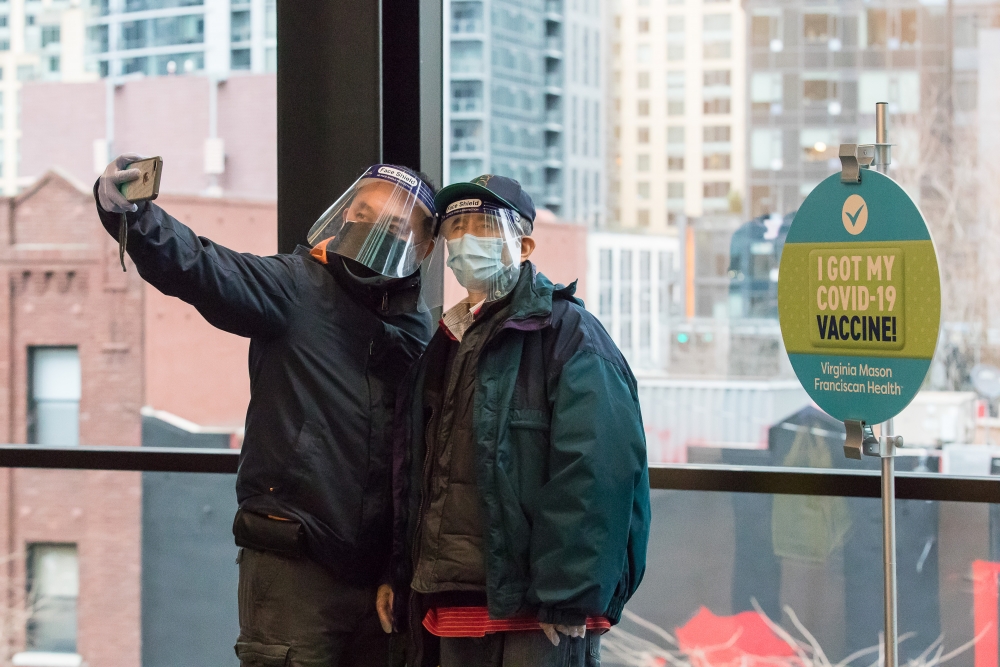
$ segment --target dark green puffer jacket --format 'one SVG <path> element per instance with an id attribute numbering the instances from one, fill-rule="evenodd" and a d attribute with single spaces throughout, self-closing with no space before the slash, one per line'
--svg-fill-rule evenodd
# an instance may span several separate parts
<path id="1" fill-rule="evenodd" d="M 581 624 L 587 616 L 605 616 L 614 624 L 643 577 L 649 526 L 649 488 L 646 449 L 635 378 L 605 329 L 574 295 L 575 285 L 555 286 L 529 262 L 524 263 L 505 323 L 497 327 L 478 358 L 473 429 L 487 578 L 487 600 L 491 617 L 501 618 L 532 611 L 544 623 Z M 420 510 L 427 413 L 423 401 L 427 365 L 447 334 L 440 329 L 401 390 L 394 437 L 394 537 L 392 569 L 398 628 L 407 628 L 413 548 Z"/>

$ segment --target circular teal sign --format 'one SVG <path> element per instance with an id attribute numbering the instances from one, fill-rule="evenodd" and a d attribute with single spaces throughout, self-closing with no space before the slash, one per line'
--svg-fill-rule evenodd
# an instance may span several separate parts
<path id="1" fill-rule="evenodd" d="M 924 218 L 912 200 L 894 180 L 875 171 L 863 170 L 860 183 L 841 183 L 839 172 L 823 181 L 807 197 L 793 219 L 782 254 L 778 285 L 779 319 L 785 347 L 799 381 L 820 408 L 839 420 L 862 420 L 868 423 L 884 422 L 897 414 L 913 399 L 925 377 L 936 346 L 940 316 L 940 281 L 935 249 Z"/>

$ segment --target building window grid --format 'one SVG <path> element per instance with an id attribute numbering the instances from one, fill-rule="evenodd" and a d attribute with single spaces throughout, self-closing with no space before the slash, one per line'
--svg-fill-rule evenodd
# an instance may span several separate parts
<path id="1" fill-rule="evenodd" d="M 28 440 L 30 444 L 72 446 L 79 445 L 79 407 L 81 395 L 81 375 L 79 354 L 76 347 L 29 347 L 28 352 Z"/>
<path id="2" fill-rule="evenodd" d="M 622 349 L 628 351 L 632 349 L 632 251 L 623 249 L 620 253 L 620 265 L 619 269 L 620 279 L 620 337 L 619 344 Z"/>
<path id="3" fill-rule="evenodd" d="M 668 116 L 673 116 L 684 115 L 685 93 L 685 72 L 682 70 L 673 70 L 667 72 L 667 96 Z"/>
<path id="4" fill-rule="evenodd" d="M 77 544 L 29 543 L 26 552 L 26 591 L 28 616 L 25 626 L 25 641 L 28 651 L 51 653 L 75 654 L 77 650 L 77 624 L 79 588 L 79 570 Z"/>
<path id="5" fill-rule="evenodd" d="M 238 11 L 232 11 L 230 15 L 230 39 L 232 43 L 250 42 L 251 38 L 251 12 L 248 10 L 240 10 Z"/>
<path id="6" fill-rule="evenodd" d="M 610 324 L 613 313 L 613 254 L 611 249 L 601 249 L 599 252 L 599 316 L 606 327 L 610 328 Z"/>
<path id="7" fill-rule="evenodd" d="M 652 336 L 651 291 L 651 251 L 639 251 L 639 350 L 648 353 L 651 347 Z"/>

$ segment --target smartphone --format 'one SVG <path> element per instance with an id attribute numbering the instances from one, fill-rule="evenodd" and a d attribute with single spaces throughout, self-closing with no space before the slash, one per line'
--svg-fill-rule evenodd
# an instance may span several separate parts
<path id="1" fill-rule="evenodd" d="M 161 157 L 157 156 L 128 164 L 127 169 L 137 169 L 141 172 L 138 179 L 124 183 L 119 186 L 121 194 L 130 202 L 139 202 L 157 199 L 163 163 Z"/>

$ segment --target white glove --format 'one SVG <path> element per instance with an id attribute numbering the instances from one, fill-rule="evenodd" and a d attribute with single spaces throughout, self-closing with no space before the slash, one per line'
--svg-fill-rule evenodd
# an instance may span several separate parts
<path id="1" fill-rule="evenodd" d="M 547 637 L 554 646 L 559 646 L 560 642 L 559 633 L 566 635 L 573 638 L 583 638 L 586 634 L 586 625 L 573 626 L 548 624 L 539 622 L 539 625 Z"/>
<path id="2" fill-rule="evenodd" d="M 137 205 L 127 200 L 118 189 L 117 185 L 139 179 L 140 175 L 139 169 L 124 169 L 127 165 L 144 159 L 137 154 L 127 153 L 119 156 L 109 164 L 98 180 L 98 197 L 101 208 L 111 213 L 136 212 Z"/>

